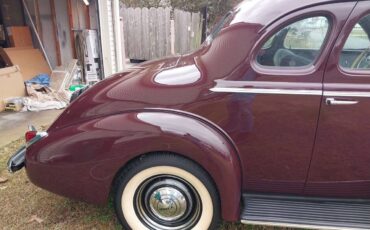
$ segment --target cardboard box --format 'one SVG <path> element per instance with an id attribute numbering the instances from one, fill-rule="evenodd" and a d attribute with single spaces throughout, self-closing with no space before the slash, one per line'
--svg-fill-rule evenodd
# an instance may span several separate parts
<path id="1" fill-rule="evenodd" d="M 40 74 L 46 74 L 51 75 L 51 70 L 44 57 L 42 53 L 38 49 L 28 48 L 7 48 L 5 49 L 0 49 L 0 55 L 7 64 L 7 66 L 11 66 L 18 65 L 22 74 L 24 81 L 29 80 Z"/>
<path id="2" fill-rule="evenodd" d="M 26 92 L 24 83 L 22 75 L 18 66 L 12 66 L 14 67 L 9 67 L 0 69 L 0 111 L 4 111 L 4 100 L 8 98 L 17 97 L 22 97 L 26 96 Z"/>
<path id="3" fill-rule="evenodd" d="M 12 47 L 33 47 L 33 45 L 31 33 L 29 27 L 25 26 L 14 26 L 12 27 L 7 27 L 7 30 L 9 38 L 10 43 Z"/>

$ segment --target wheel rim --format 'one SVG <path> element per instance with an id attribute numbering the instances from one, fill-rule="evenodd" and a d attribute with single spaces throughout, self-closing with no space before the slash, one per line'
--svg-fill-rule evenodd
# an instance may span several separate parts
<path id="1" fill-rule="evenodd" d="M 143 182 L 139 187 L 134 197 L 135 206 L 135 211 L 143 223 L 148 227 L 154 229 L 169 229 L 173 230 L 182 229 L 191 229 L 198 221 L 200 217 L 202 209 L 199 196 L 195 189 L 187 182 L 180 178 L 168 175 L 162 175 L 153 177 Z"/>

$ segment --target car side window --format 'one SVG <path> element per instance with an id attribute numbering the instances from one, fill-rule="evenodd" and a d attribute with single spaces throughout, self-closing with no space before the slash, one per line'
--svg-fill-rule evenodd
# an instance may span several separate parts
<path id="1" fill-rule="evenodd" d="M 283 28 L 268 39 L 258 54 L 257 59 L 258 64 L 263 66 L 278 67 L 302 67 L 312 65 L 320 54 L 329 31 L 329 19 L 323 16 L 317 16 L 304 19 L 291 24 Z"/>
<path id="2" fill-rule="evenodd" d="M 351 33 L 346 41 L 341 54 L 340 61 L 340 66 L 345 69 L 352 70 L 370 70 L 370 14 L 361 19 L 352 29 Z"/>

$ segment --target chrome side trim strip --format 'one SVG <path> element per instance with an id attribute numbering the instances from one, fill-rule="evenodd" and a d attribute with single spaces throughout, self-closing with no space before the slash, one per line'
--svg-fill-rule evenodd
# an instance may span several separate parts
<path id="1" fill-rule="evenodd" d="M 370 97 L 370 92 L 363 92 L 345 91 L 325 91 L 324 94 L 324 96 L 333 97 Z"/>
<path id="2" fill-rule="evenodd" d="M 294 82 L 283 82 L 261 81 L 239 81 L 219 80 L 215 80 L 216 86 L 218 88 L 262 88 L 283 89 L 293 89 L 302 88 L 302 84 L 304 85 L 306 89 L 314 89 L 321 90 L 323 86 L 322 83 Z"/>
<path id="3" fill-rule="evenodd" d="M 310 95 L 321 96 L 322 94 L 322 90 L 303 90 L 283 89 L 276 89 L 256 88 L 230 88 L 216 87 L 211 89 L 209 89 L 213 92 L 233 93 L 237 93 L 258 94 L 270 94 L 291 95 Z"/>
<path id="4" fill-rule="evenodd" d="M 366 92 L 344 91 L 329 91 L 315 90 L 311 90 L 307 89 L 307 90 L 284 89 L 279 89 L 257 88 L 243 88 L 223 87 L 216 87 L 209 90 L 213 92 L 230 93 L 237 93 L 254 94 L 285 95 L 305 95 L 322 96 L 320 95 L 331 97 L 355 97 L 370 98 L 370 92 Z"/>
<path id="5" fill-rule="evenodd" d="M 241 220 L 241 223 L 244 224 L 256 225 L 263 226 L 284 227 L 289 228 L 312 229 L 324 230 L 354 230 L 357 228 L 342 228 L 327 226 L 316 225 L 296 224 L 285 223 L 275 222 L 269 222 L 257 221 Z"/>

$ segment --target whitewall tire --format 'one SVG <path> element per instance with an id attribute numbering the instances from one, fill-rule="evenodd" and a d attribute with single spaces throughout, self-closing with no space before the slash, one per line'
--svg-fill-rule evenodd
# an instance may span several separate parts
<path id="1" fill-rule="evenodd" d="M 117 179 L 115 191 L 115 207 L 118 218 L 124 227 L 135 230 L 154 229 L 176 230 L 191 229 L 199 230 L 212 229 L 217 229 L 220 217 L 219 198 L 216 190 L 211 179 L 203 169 L 191 161 L 187 159 L 171 154 L 155 154 L 143 157 L 124 168 Z"/>

